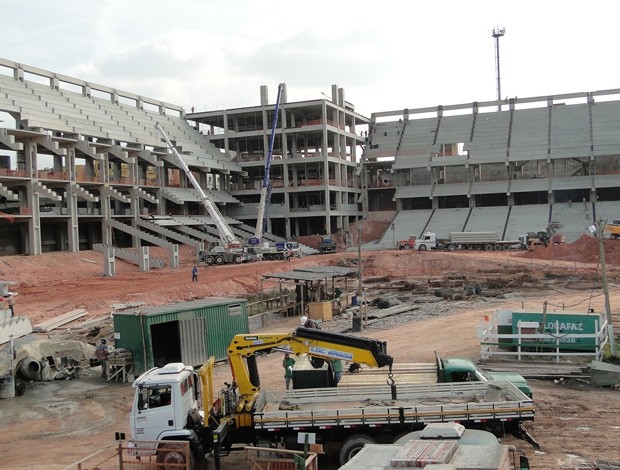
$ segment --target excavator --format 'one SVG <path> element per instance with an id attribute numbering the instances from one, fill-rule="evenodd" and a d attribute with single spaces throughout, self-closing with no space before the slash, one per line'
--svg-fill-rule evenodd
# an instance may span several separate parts
<path id="1" fill-rule="evenodd" d="M 604 227 L 604 232 L 609 238 L 616 239 L 620 239 L 620 219 L 614 219 L 610 222 L 607 222 L 605 226 Z"/>
<path id="2" fill-rule="evenodd" d="M 564 227 L 563 223 L 555 221 L 557 222 L 551 222 L 547 225 L 546 230 L 542 231 L 534 232 L 529 232 L 527 235 L 527 249 L 530 251 L 534 249 L 538 246 L 542 245 L 546 247 L 551 243 L 556 243 L 554 240 L 561 240 L 557 242 L 558 243 L 563 242 L 556 232 L 560 229 Z M 563 237 L 564 242 L 566 237 Z"/>

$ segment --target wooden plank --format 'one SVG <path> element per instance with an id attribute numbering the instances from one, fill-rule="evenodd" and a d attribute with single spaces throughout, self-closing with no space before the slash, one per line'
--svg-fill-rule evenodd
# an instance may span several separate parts
<path id="1" fill-rule="evenodd" d="M 84 316 L 88 313 L 85 309 L 76 309 L 51 319 L 43 322 L 37 325 L 33 329 L 33 331 L 46 332 L 54 329 L 60 326 L 75 320 Z"/>
<path id="2" fill-rule="evenodd" d="M 380 385 L 385 384 L 388 377 L 385 371 L 383 375 L 375 374 L 344 374 L 338 384 L 338 387 L 359 387 L 363 385 Z M 433 372 L 427 373 L 396 373 L 392 376 L 397 385 L 404 384 L 431 384 L 437 382 L 437 375 Z"/>

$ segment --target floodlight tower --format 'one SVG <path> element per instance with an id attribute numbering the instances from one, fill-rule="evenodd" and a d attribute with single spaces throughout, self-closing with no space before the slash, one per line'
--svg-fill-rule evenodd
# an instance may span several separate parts
<path id="1" fill-rule="evenodd" d="M 492 36 L 495 41 L 495 54 L 496 62 L 497 84 L 497 93 L 498 107 L 498 111 L 502 111 L 501 100 L 501 91 L 500 68 L 499 39 L 505 35 L 505 28 L 497 27 L 493 29 Z"/>

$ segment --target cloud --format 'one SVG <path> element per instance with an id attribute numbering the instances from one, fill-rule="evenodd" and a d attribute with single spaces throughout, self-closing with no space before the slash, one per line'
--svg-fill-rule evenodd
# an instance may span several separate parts
<path id="1" fill-rule="evenodd" d="M 339 36 L 325 36 L 311 30 L 305 30 L 275 42 L 271 42 L 246 53 L 230 57 L 237 69 L 246 71 L 251 74 L 276 81 L 288 81 L 302 87 L 327 85 L 333 83 L 341 83 L 349 85 L 366 85 L 375 83 L 392 70 L 395 64 L 388 54 L 372 54 L 376 47 L 362 39 L 364 36 L 353 30 Z"/>

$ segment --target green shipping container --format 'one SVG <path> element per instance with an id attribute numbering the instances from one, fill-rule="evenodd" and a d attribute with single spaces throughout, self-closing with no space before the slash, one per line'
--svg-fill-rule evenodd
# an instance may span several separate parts
<path id="1" fill-rule="evenodd" d="M 211 356 L 215 356 L 216 360 L 226 359 L 228 347 L 234 335 L 249 333 L 247 301 L 243 299 L 232 299 L 216 298 L 117 312 L 113 315 L 114 325 L 115 347 L 127 349 L 132 352 L 134 359 L 134 373 L 139 374 L 153 367 L 173 362 L 181 362 L 186 365 L 199 366 Z"/>

